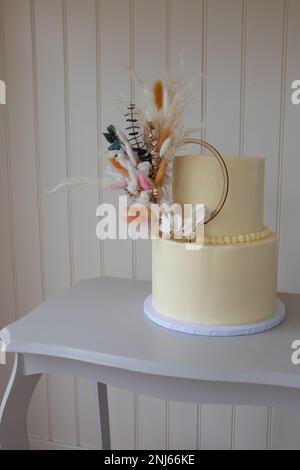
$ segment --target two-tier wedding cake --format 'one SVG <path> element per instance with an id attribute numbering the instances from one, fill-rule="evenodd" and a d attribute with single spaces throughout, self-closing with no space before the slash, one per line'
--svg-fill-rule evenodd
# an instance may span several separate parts
<path id="1" fill-rule="evenodd" d="M 264 188 L 264 174 L 265 162 L 263 158 L 228 157 L 224 159 L 228 170 L 230 185 L 227 199 L 221 212 L 205 226 L 204 248 L 197 250 L 186 250 L 185 244 L 180 240 L 153 240 L 153 295 L 152 300 L 154 309 L 165 317 L 175 320 L 206 325 L 226 325 L 247 324 L 263 320 L 273 315 L 276 309 L 276 286 L 277 282 L 276 251 L 276 236 L 264 225 L 263 218 Z M 213 158 L 209 156 L 183 156 L 174 158 L 173 200 L 181 204 L 194 204 L 202 202 L 209 207 L 214 207 L 218 199 L 222 183 L 219 170 Z"/>

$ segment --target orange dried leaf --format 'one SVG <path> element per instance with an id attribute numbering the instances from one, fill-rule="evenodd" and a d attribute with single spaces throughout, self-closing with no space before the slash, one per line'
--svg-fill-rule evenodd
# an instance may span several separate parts
<path id="1" fill-rule="evenodd" d="M 155 178 L 155 182 L 156 186 L 160 187 L 163 185 L 167 170 L 168 162 L 165 158 L 161 162 L 159 167 Z"/>
<path id="2" fill-rule="evenodd" d="M 111 157 L 109 160 L 112 166 L 113 167 L 121 173 L 124 177 L 128 177 L 128 172 L 115 158 Z"/>

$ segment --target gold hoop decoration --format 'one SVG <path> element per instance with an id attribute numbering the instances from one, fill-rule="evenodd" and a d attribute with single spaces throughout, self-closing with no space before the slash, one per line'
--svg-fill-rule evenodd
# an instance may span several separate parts
<path id="1" fill-rule="evenodd" d="M 229 187 L 229 176 L 227 167 L 223 158 L 219 152 L 210 144 L 204 140 L 192 138 L 185 140 L 185 144 L 196 144 L 206 148 L 206 149 L 210 151 L 212 155 L 216 158 L 220 166 L 222 171 L 223 181 L 223 189 L 221 197 L 217 206 L 212 212 L 210 218 L 204 223 L 207 224 L 216 217 L 222 209 L 226 201 L 228 195 Z"/>

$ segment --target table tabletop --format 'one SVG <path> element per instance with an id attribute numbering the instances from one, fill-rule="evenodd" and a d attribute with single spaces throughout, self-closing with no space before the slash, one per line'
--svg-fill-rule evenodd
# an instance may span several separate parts
<path id="1" fill-rule="evenodd" d="M 133 371 L 170 377 L 223 382 L 269 385 L 300 388 L 300 366 L 293 365 L 291 358 L 293 352 L 292 343 L 296 340 L 300 340 L 300 294 L 278 294 L 286 305 L 287 317 L 283 323 L 269 332 L 243 337 L 215 338 L 195 336 L 168 330 L 153 323 L 143 314 L 143 301 L 151 293 L 151 282 L 107 278 L 86 280 L 52 298 L 0 332 L 0 338 L 4 341 L 7 352 L 12 352 L 57 357 Z"/>

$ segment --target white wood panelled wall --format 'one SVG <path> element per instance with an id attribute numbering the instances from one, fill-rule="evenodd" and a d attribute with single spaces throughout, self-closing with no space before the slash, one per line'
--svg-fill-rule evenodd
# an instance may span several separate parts
<path id="1" fill-rule="evenodd" d="M 202 73 L 206 78 L 194 84 L 193 99 L 187 121 L 195 127 L 205 122 L 202 134 L 225 154 L 264 155 L 267 161 L 265 209 L 266 222 L 279 234 L 279 290 L 300 293 L 299 207 L 300 201 L 300 175 L 299 138 L 300 108 L 291 103 L 291 82 L 300 78 L 300 0 L 0 0 L 1 30 L 0 78 L 7 81 L 7 106 L 0 105 L 0 216 L 1 224 L 0 267 L 1 325 L 14 320 L 57 292 L 83 278 L 104 275 L 150 280 L 151 270 L 149 242 L 109 241 L 100 244 L 95 237 L 95 211 L 98 201 L 117 202 L 116 196 L 90 187 L 46 196 L 44 190 L 53 187 L 66 176 L 95 176 L 103 171 L 98 155 L 103 146 L 101 131 L 111 122 L 122 123 L 115 102 L 120 92 L 139 102 L 141 92 L 117 61 L 130 65 L 141 77 L 151 80 L 177 68 L 181 51 L 185 50 L 186 81 Z M 258 408 L 181 404 L 153 399 L 110 387 L 110 408 L 113 448 L 171 448 L 231 449 L 300 448 L 300 416 L 276 410 Z M 96 447 L 95 405 L 90 384 L 86 381 L 57 376 L 44 378 L 34 395 L 29 416 L 29 431 L 35 446 L 41 448 Z M 1 367 L 2 384 L 8 368 Z"/>

